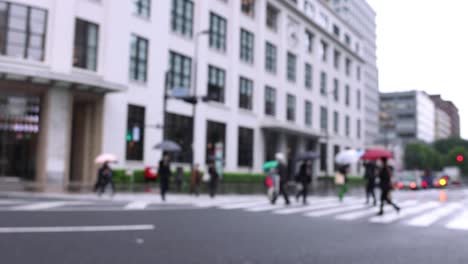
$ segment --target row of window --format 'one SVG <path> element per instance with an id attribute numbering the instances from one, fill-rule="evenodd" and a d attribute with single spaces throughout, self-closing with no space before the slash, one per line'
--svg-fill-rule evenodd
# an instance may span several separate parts
<path id="1" fill-rule="evenodd" d="M 189 117 L 170 113 L 166 113 L 164 124 L 164 138 L 178 143 L 182 149 L 180 153 L 175 153 L 174 156 L 175 161 L 192 163 L 193 154 L 192 146 L 193 134 L 190 132 L 193 131 L 193 118 Z M 145 108 L 137 105 L 128 105 L 127 112 L 126 156 L 127 160 L 143 161 L 144 157 L 145 114 Z M 254 135 L 254 130 L 250 128 L 239 126 L 238 131 L 238 166 L 253 167 Z M 206 161 L 208 162 L 215 154 L 216 145 L 222 143 L 225 156 L 226 152 L 226 124 L 212 121 L 207 121 L 206 140 Z"/>

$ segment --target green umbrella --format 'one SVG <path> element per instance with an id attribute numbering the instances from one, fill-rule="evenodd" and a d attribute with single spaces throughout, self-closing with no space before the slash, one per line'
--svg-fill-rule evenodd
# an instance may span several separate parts
<path id="1" fill-rule="evenodd" d="M 278 162 L 275 160 L 271 161 L 269 161 L 264 164 L 263 167 L 264 170 L 268 170 L 274 168 L 276 168 L 278 166 Z"/>

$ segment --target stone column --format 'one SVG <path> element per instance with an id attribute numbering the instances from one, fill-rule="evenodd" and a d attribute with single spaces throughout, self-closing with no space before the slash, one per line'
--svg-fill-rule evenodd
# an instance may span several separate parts
<path id="1" fill-rule="evenodd" d="M 42 99 L 42 104 L 40 120 L 40 138 L 38 152 L 38 181 L 42 190 L 47 191 L 63 191 L 67 184 L 69 179 L 69 170 L 70 148 L 71 130 L 72 112 L 73 104 L 71 91 L 65 87 L 50 87 Z"/>

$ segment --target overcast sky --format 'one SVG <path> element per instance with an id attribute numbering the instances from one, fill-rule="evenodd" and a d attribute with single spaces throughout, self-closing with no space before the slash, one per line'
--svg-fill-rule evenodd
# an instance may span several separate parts
<path id="1" fill-rule="evenodd" d="M 464 121 L 468 115 L 468 62 L 468 0 L 367 0 L 377 13 L 377 51 L 380 82 L 380 90 L 385 92 L 403 90 L 424 90 L 432 94 L 441 94 L 443 98 L 454 102 L 459 107 L 462 132 L 462 137 L 468 138 L 468 124 Z"/>

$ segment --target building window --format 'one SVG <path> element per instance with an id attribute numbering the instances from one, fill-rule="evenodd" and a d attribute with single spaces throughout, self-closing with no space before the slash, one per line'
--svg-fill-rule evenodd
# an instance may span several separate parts
<path id="1" fill-rule="evenodd" d="M 320 143 L 320 170 L 323 172 L 327 172 L 327 151 L 327 144 L 325 143 Z"/>
<path id="2" fill-rule="evenodd" d="M 169 61 L 170 75 L 168 84 L 170 89 L 178 87 L 182 87 L 186 89 L 190 89 L 191 85 L 191 79 L 192 63 L 190 58 L 180 54 L 174 52 L 170 52 Z"/>
<path id="3" fill-rule="evenodd" d="M 356 68 L 356 76 L 358 81 L 362 80 L 361 79 L 361 68 L 362 67 L 358 66 Z"/>
<path id="4" fill-rule="evenodd" d="M 345 121 L 345 128 L 346 136 L 349 137 L 350 133 L 350 117 L 348 116 L 346 116 Z"/>
<path id="5" fill-rule="evenodd" d="M 165 115 L 164 126 L 164 139 L 170 140 L 175 142 L 179 144 L 182 150 L 172 157 L 173 161 L 179 162 L 192 163 L 192 151 L 193 133 L 190 131 L 193 131 L 193 118 L 189 116 L 185 116 L 181 115 L 168 113 L 166 111 Z"/>
<path id="6" fill-rule="evenodd" d="M 222 148 L 222 160 L 226 160 L 225 153 L 226 155 L 226 126 L 224 123 L 220 123 L 212 121 L 207 121 L 206 144 L 207 144 L 206 151 L 206 163 L 212 161 L 216 154 L 217 145 Z"/>
<path id="7" fill-rule="evenodd" d="M 356 130 L 357 134 L 357 138 L 360 139 L 361 139 L 361 120 L 358 119 L 357 122 L 357 132 Z"/>
<path id="8" fill-rule="evenodd" d="M 339 81 L 336 77 L 334 80 L 334 86 L 333 95 L 335 102 L 338 102 L 339 100 Z"/>
<path id="9" fill-rule="evenodd" d="M 345 88 L 345 105 L 348 106 L 350 105 L 350 89 L 349 85 L 346 85 Z"/>
<path id="10" fill-rule="evenodd" d="M 251 167 L 253 166 L 253 159 L 254 137 L 254 130 L 249 128 L 239 127 L 238 132 L 238 166 Z"/>
<path id="11" fill-rule="evenodd" d="M 265 67 L 268 72 L 272 73 L 276 73 L 277 64 L 276 61 L 277 55 L 277 51 L 276 46 L 268 42 L 266 42 L 265 62 Z"/>
<path id="12" fill-rule="evenodd" d="M 265 88 L 265 114 L 271 116 L 275 116 L 276 112 L 276 91 L 274 88 L 267 86 Z"/>
<path id="13" fill-rule="evenodd" d="M 240 77 L 239 90 L 239 107 L 243 109 L 252 110 L 253 104 L 253 81 L 250 80 L 242 77 Z"/>
<path id="14" fill-rule="evenodd" d="M 305 87 L 308 89 L 312 89 L 313 87 L 313 69 L 311 64 L 307 63 L 305 63 Z"/>
<path id="15" fill-rule="evenodd" d="M 289 52 L 287 54 L 287 79 L 292 82 L 295 82 L 296 80 L 296 64 L 297 60 L 296 55 L 293 54 Z"/>
<path id="16" fill-rule="evenodd" d="M 345 44 L 348 46 L 352 45 L 351 44 L 351 39 L 349 35 L 345 34 Z"/>
<path id="17" fill-rule="evenodd" d="M 148 48 L 148 40 L 133 34 L 131 37 L 131 41 L 130 64 L 130 78 L 135 81 L 146 82 L 147 78 Z"/>
<path id="18" fill-rule="evenodd" d="M 96 71 L 97 67 L 98 43 L 98 31 L 99 33 L 98 25 L 77 18 L 75 26 L 74 52 L 73 61 L 73 66 L 76 67 L 94 71 Z"/>
<path id="19" fill-rule="evenodd" d="M 267 27 L 274 31 L 277 31 L 278 25 L 279 10 L 270 4 L 268 2 L 267 6 L 267 10 L 266 23 Z"/>
<path id="20" fill-rule="evenodd" d="M 334 50 L 334 68 L 337 70 L 339 70 L 340 66 L 341 54 L 338 50 Z"/>
<path id="21" fill-rule="evenodd" d="M 193 17 L 194 5 L 193 1 L 189 0 L 172 0 L 172 18 L 171 22 L 172 32 L 176 32 L 188 37 L 192 37 L 193 33 Z"/>
<path id="22" fill-rule="evenodd" d="M 242 13 L 243 13 L 248 16 L 253 17 L 255 16 L 255 0 L 241 0 L 241 9 Z"/>
<path id="23" fill-rule="evenodd" d="M 346 69 L 345 72 L 346 70 L 346 75 L 349 76 L 351 71 L 351 60 L 348 58 L 346 58 L 346 66 L 345 64 Z"/>
<path id="24" fill-rule="evenodd" d="M 334 157 L 336 157 L 336 156 L 340 151 L 340 147 L 338 145 L 334 145 L 333 149 L 334 148 L 333 154 L 334 152 Z M 334 163 L 334 170 L 336 171 L 338 168 L 337 163 Z"/>
<path id="25" fill-rule="evenodd" d="M 339 113 L 336 111 L 334 111 L 334 115 L 333 122 L 334 120 L 333 129 L 336 135 L 337 134 L 339 133 Z"/>
<path id="26" fill-rule="evenodd" d="M 290 121 L 295 121 L 295 116 L 296 100 L 295 96 L 288 94 L 287 97 L 287 120 Z"/>
<path id="27" fill-rule="evenodd" d="M 323 62 L 327 62 L 328 50 L 328 44 L 324 41 L 322 39 L 321 44 L 321 55 L 320 53 Z"/>
<path id="28" fill-rule="evenodd" d="M 227 22 L 226 19 L 211 12 L 210 17 L 210 29 L 209 44 L 211 48 L 214 48 L 221 51 L 225 51 L 226 49 Z"/>
<path id="29" fill-rule="evenodd" d="M 326 72 L 323 72 L 322 70 L 320 77 L 320 91 L 321 95 L 322 95 L 326 96 L 327 94 L 327 76 Z"/>
<path id="30" fill-rule="evenodd" d="M 338 38 L 340 37 L 340 28 L 336 25 L 334 23 L 333 27 L 333 31 L 334 35 Z"/>
<path id="31" fill-rule="evenodd" d="M 360 110 L 361 108 L 361 94 L 360 90 L 357 90 L 356 93 L 356 97 L 357 109 Z"/>
<path id="32" fill-rule="evenodd" d="M 310 101 L 306 100 L 305 103 L 305 125 L 311 127 L 312 125 L 312 103 Z"/>
<path id="33" fill-rule="evenodd" d="M 250 32 L 246 30 L 242 29 L 241 28 L 240 37 L 240 59 L 245 62 L 249 63 L 253 63 L 254 61 L 254 35 Z"/>
<path id="34" fill-rule="evenodd" d="M 327 108 L 322 106 L 320 109 L 320 127 L 322 131 L 327 131 L 328 129 L 328 112 Z"/>
<path id="35" fill-rule="evenodd" d="M 208 74 L 208 96 L 210 100 L 217 101 L 217 102 L 224 103 L 225 86 L 225 71 L 219 68 L 210 65 L 209 67 Z"/>
<path id="36" fill-rule="evenodd" d="M 312 53 L 313 51 L 314 38 L 314 34 L 311 32 L 307 30 L 305 30 L 305 44 L 306 50 L 308 53 Z"/>
<path id="37" fill-rule="evenodd" d="M 134 4 L 135 14 L 136 14 L 145 18 L 149 18 L 151 13 L 151 0 L 134 0 Z"/>
<path id="38" fill-rule="evenodd" d="M 145 108 L 143 107 L 132 105 L 128 105 L 127 114 L 127 124 L 126 147 L 126 160 L 143 161 L 144 143 L 145 116 Z"/>
<path id="39" fill-rule="evenodd" d="M 45 56 L 45 45 L 47 22 L 47 12 L 46 10 L 23 5 L 0 1 L 0 54 L 10 57 L 27 59 L 37 61 L 43 61 Z"/>

